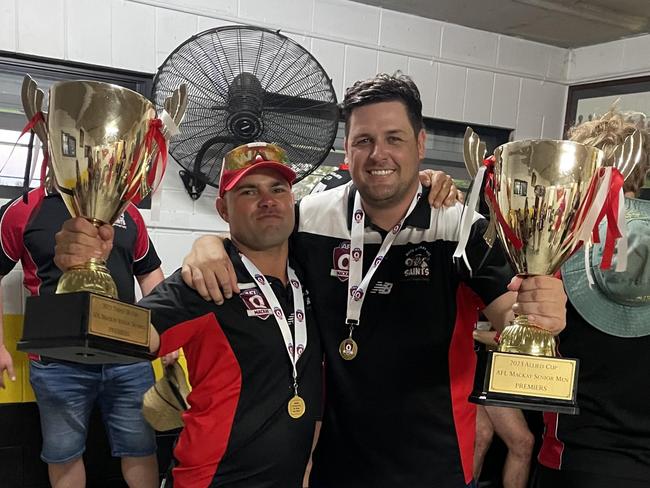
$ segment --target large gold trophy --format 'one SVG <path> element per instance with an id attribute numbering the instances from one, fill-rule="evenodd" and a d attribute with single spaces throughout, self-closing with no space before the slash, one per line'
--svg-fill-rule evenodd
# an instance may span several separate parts
<path id="1" fill-rule="evenodd" d="M 46 115 L 40 112 L 44 94 L 30 77 L 26 75 L 22 89 L 23 106 L 29 120 L 41 120 L 33 127 L 49 156 L 56 187 L 72 216 L 85 218 L 97 226 L 114 223 L 132 201 L 136 202 L 147 196 L 161 180 L 167 155 L 167 141 L 175 133 L 187 106 L 187 88 L 182 84 L 167 100 L 159 119 L 153 104 L 142 95 L 120 86 L 92 81 L 65 81 L 56 83 L 49 89 L 49 107 Z M 17 349 L 54 358 L 87 363 L 132 362 L 138 358 L 149 358 L 149 310 L 117 301 L 117 289 L 103 259 L 92 259 L 83 265 L 72 268 L 61 276 L 55 295 L 27 298 L 24 331 Z"/>
<path id="2" fill-rule="evenodd" d="M 605 194 L 608 189 L 601 186 L 610 184 L 602 180 L 600 170 L 605 164 L 603 152 L 594 147 L 568 141 L 540 140 L 523 140 L 502 145 L 495 150 L 493 161 L 489 161 L 485 191 L 492 218 L 485 237 L 490 245 L 495 231 L 518 277 L 554 275 L 594 227 L 594 218 L 601 212 L 598 194 Z M 578 360 L 557 357 L 554 337 L 548 332 L 529 323 L 527 316 L 519 315 L 501 333 L 498 350 L 488 352 L 484 377 L 478 370 L 475 388 L 470 399 L 477 403 L 575 414 L 579 412 L 576 400 Z M 465 138 L 466 167 L 474 177 L 484 162 L 485 148 L 469 128 Z M 615 154 L 615 165 L 630 167 L 641 146 L 641 136 L 637 131 Z"/>

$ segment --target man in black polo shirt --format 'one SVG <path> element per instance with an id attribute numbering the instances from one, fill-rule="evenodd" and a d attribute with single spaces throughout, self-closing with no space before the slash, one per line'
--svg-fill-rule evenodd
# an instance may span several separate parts
<path id="1" fill-rule="evenodd" d="M 180 347 L 184 348 L 192 391 L 188 397 L 189 409 L 183 414 L 184 428 L 173 453 L 178 463 L 173 472 L 174 488 L 231 487 L 255 487 L 300 488 L 311 449 L 316 420 L 321 410 L 321 373 L 322 355 L 308 292 L 301 285 L 300 271 L 288 263 L 288 238 L 294 226 L 294 201 L 290 186 L 296 175 L 288 166 L 285 152 L 276 145 L 253 143 L 232 150 L 224 159 L 217 209 L 230 226 L 232 240 L 224 243 L 234 267 L 241 293 L 218 306 L 202 299 L 200 295 L 184 284 L 178 271 L 168 278 L 139 304 L 150 309 L 153 326 L 160 335 L 154 334 L 152 347 L 161 356 Z M 78 244 L 83 237 L 69 231 L 84 222 L 70 221 L 64 230 L 66 245 Z M 83 254 L 76 245 L 73 250 L 78 260 Z M 62 263 L 64 268 L 75 263 L 69 260 Z"/>
<path id="2" fill-rule="evenodd" d="M 316 448 L 310 486 L 314 488 L 464 487 L 471 484 L 475 408 L 467 400 L 473 384 L 475 358 L 471 331 L 479 308 L 497 326 L 506 324 L 514 311 L 534 316 L 534 324 L 556 333 L 564 326 L 564 295 L 560 281 L 546 276 L 510 282 L 513 274 L 498 246 L 489 251 L 482 237 L 487 223 L 477 213 L 467 249 L 473 272 L 451 259 L 457 244 L 462 206 L 432 210 L 418 181 L 419 163 L 424 156 L 425 133 L 422 127 L 421 104 L 418 90 L 409 77 L 382 75 L 357 83 L 347 90 L 343 106 L 346 119 L 345 147 L 353 183 L 303 199 L 299 206 L 299 224 L 292 238 L 292 252 L 303 267 L 318 319 L 325 356 L 325 409 L 321 434 Z M 197 277 L 199 270 L 211 280 L 228 265 L 216 252 L 215 238 L 201 238 L 191 258 L 190 270 Z"/>

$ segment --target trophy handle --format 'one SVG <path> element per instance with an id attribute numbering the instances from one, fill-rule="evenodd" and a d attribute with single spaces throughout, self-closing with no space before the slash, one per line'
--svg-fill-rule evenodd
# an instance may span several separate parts
<path id="1" fill-rule="evenodd" d="M 464 150 L 464 157 L 465 165 L 472 179 L 476 176 L 478 170 L 483 163 L 486 151 L 486 145 L 482 142 L 477 134 L 468 126 L 465 133 L 463 146 Z"/>
<path id="2" fill-rule="evenodd" d="M 187 92 L 187 85 L 183 83 L 178 88 L 174 90 L 170 96 L 166 98 L 163 105 L 166 112 L 169 114 L 176 126 L 179 126 L 186 112 L 188 99 Z M 166 126 L 163 131 L 163 135 L 167 139 L 174 135 Z"/>
<path id="3" fill-rule="evenodd" d="M 31 120 L 40 111 L 42 111 L 42 107 L 44 96 L 43 90 L 39 89 L 35 80 L 28 75 L 25 75 L 22 86 L 21 93 L 22 102 L 25 114 L 28 120 Z M 35 124 L 33 129 L 34 131 L 41 141 L 45 151 L 48 147 L 48 138 L 46 125 L 42 121 Z M 45 112 L 43 117 L 46 117 Z"/>
<path id="4" fill-rule="evenodd" d="M 624 180 L 627 179 L 641 159 L 643 155 L 643 138 L 639 130 L 635 130 L 632 134 L 625 139 L 623 143 L 615 148 L 613 155 L 608 161 L 608 165 L 614 166 L 620 171 L 623 176 Z"/>
<path id="5" fill-rule="evenodd" d="M 480 167 L 483 163 L 486 153 L 486 144 L 480 140 L 479 136 L 474 132 L 472 128 L 468 126 L 464 135 L 463 154 L 466 167 L 472 179 L 476 176 Z M 496 216 L 492 207 L 489 201 L 487 201 L 490 214 L 490 220 L 483 237 L 489 247 L 493 246 L 497 235 L 496 228 Z"/>

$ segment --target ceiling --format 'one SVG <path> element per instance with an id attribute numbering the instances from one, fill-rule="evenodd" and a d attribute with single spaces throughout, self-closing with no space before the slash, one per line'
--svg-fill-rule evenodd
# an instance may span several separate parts
<path id="1" fill-rule="evenodd" d="M 357 2 L 474 28 L 522 38 L 566 48 L 572 48 L 606 42 L 650 32 L 650 0 L 356 0 Z"/>

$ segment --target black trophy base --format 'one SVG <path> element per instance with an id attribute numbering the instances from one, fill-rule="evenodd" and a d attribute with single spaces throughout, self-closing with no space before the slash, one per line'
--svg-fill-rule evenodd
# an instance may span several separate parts
<path id="1" fill-rule="evenodd" d="M 499 353 L 495 351 L 480 352 L 476 373 L 474 389 L 469 398 L 471 402 L 482 405 L 561 413 L 573 415 L 579 414 L 579 408 L 576 400 L 578 367 L 578 359 L 549 358 L 509 353 Z M 530 391 L 540 390 L 554 391 L 557 382 L 568 383 L 561 389 L 566 399 L 552 398 L 544 393 L 536 395 Z M 499 382 L 499 376 L 514 378 L 506 383 Z M 553 368 L 562 369 L 559 374 Z M 517 394 L 522 390 L 527 394 Z"/>
<path id="2" fill-rule="evenodd" d="M 105 364 L 109 363 L 126 364 L 155 358 L 148 347 L 149 310 L 88 292 L 77 292 L 65 294 L 29 297 L 26 301 L 23 335 L 16 345 L 18 350 L 54 359 L 86 364 Z"/>

